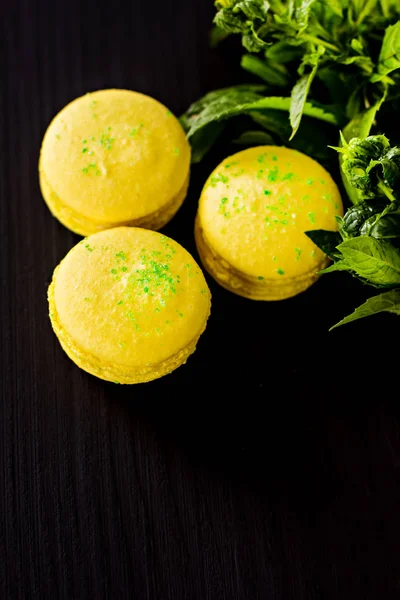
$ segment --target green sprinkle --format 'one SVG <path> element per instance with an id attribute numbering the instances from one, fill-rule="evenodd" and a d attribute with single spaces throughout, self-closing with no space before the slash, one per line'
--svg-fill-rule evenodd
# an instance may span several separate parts
<path id="1" fill-rule="evenodd" d="M 220 182 L 224 184 L 227 184 L 229 180 L 229 178 L 221 173 L 219 173 L 216 175 L 211 177 L 210 180 L 210 184 L 212 187 L 216 187 L 216 185 Z"/>
<path id="2" fill-rule="evenodd" d="M 311 185 L 313 184 L 313 180 L 314 179 L 310 178 L 308 179 L 307 179 L 306 183 L 308 184 L 306 185 Z"/>
<path id="3" fill-rule="evenodd" d="M 92 115 L 94 119 L 97 119 L 97 114 L 94 114 Z"/>
<path id="4" fill-rule="evenodd" d="M 140 326 L 137 324 L 135 324 L 135 329 L 138 331 L 140 331 Z"/>
<path id="5" fill-rule="evenodd" d="M 327 182 L 323 179 L 320 179 L 320 183 L 323 185 L 327 184 L 325 183 Z"/>
<path id="6" fill-rule="evenodd" d="M 278 159 L 276 155 L 273 155 L 272 158 L 273 161 L 277 161 Z"/>
<path id="7" fill-rule="evenodd" d="M 315 214 L 313 212 L 309 212 L 308 215 L 308 217 L 311 223 L 314 224 L 315 224 L 316 220 L 315 218 Z"/>
<path id="8" fill-rule="evenodd" d="M 128 270 L 126 266 L 123 266 L 119 269 L 123 272 L 127 272 L 127 270 Z"/>
<path id="9" fill-rule="evenodd" d="M 115 275 L 116 273 L 117 275 L 117 269 L 113 268 L 110 272 Z"/>
<path id="10" fill-rule="evenodd" d="M 301 255 L 302 251 L 300 248 L 295 248 L 296 258 L 297 261 L 300 260 Z"/>
<path id="11" fill-rule="evenodd" d="M 258 280 L 262 281 L 263 279 L 264 281 L 264 277 L 262 276 L 258 276 Z"/>
<path id="12" fill-rule="evenodd" d="M 87 142 L 87 140 L 85 139 L 81 141 L 83 142 L 81 143 L 86 144 Z"/>
<path id="13" fill-rule="evenodd" d="M 273 193 L 269 190 L 264 190 L 264 194 L 266 195 L 270 195 Z"/>
<path id="14" fill-rule="evenodd" d="M 87 302 L 91 302 L 92 300 L 93 299 L 89 297 L 85 297 L 84 300 Z"/>
<path id="15" fill-rule="evenodd" d="M 176 156 L 179 156 L 180 154 L 180 149 L 177 147 L 175 147 L 173 153 L 174 151 L 174 155 Z"/>
<path id="16" fill-rule="evenodd" d="M 88 148 L 86 147 L 82 149 L 82 153 L 84 153 L 88 152 Z"/>
<path id="17" fill-rule="evenodd" d="M 93 107 L 97 106 L 98 102 L 99 101 L 93 100 L 90 104 L 90 108 L 95 108 Z"/>
<path id="18" fill-rule="evenodd" d="M 179 315 L 181 317 L 183 317 L 184 316 L 182 312 L 180 312 Z"/>
<path id="19" fill-rule="evenodd" d="M 268 181 L 272 182 L 276 182 L 278 179 L 278 169 L 277 167 L 273 167 L 275 168 L 273 169 L 269 172 L 267 177 Z"/>
<path id="20" fill-rule="evenodd" d="M 166 111 L 166 116 L 169 117 L 171 117 L 172 116 L 172 112 L 169 110 Z"/>
<path id="21" fill-rule="evenodd" d="M 89 171 L 87 167 L 83 168 L 82 167 L 82 172 L 86 174 L 88 174 Z"/>
<path id="22" fill-rule="evenodd" d="M 85 248 L 90 252 L 92 252 L 94 249 L 94 247 L 90 246 L 91 245 L 87 243 L 86 245 L 85 243 Z"/>
<path id="23" fill-rule="evenodd" d="M 282 177 L 282 181 L 289 180 L 287 181 L 292 181 L 293 177 L 294 177 L 294 173 L 290 172 L 288 173 L 287 173 Z"/>
<path id="24" fill-rule="evenodd" d="M 117 305 L 121 305 L 125 302 L 123 300 L 119 300 L 117 303 Z"/>
<path id="25" fill-rule="evenodd" d="M 206 289 L 202 289 L 201 292 L 201 294 L 205 294 L 206 293 Z"/>
<path id="26" fill-rule="evenodd" d="M 285 273 L 283 269 L 279 268 L 278 267 L 277 272 L 279 275 L 284 275 Z"/>
<path id="27" fill-rule="evenodd" d="M 262 153 L 264 154 L 260 154 L 257 158 L 257 162 L 259 163 L 263 163 L 265 161 L 266 153 Z"/>
<path id="28" fill-rule="evenodd" d="M 121 341 L 119 342 L 118 343 L 119 347 L 123 348 L 125 347 L 125 343 Z"/>
<path id="29" fill-rule="evenodd" d="M 284 219 L 282 221 L 281 219 L 281 223 L 282 225 L 286 225 L 288 224 L 288 220 Z"/>
<path id="30" fill-rule="evenodd" d="M 124 261 L 126 261 L 126 254 L 122 251 L 118 252 L 115 256 L 119 259 L 120 259 Z"/>
<path id="31" fill-rule="evenodd" d="M 232 166 L 236 166 L 238 163 L 234 161 L 233 162 L 227 163 L 223 166 L 226 168 L 230 168 Z"/>

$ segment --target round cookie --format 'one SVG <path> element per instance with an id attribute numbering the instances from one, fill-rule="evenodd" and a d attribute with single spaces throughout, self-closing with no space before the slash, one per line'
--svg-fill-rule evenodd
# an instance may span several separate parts
<path id="1" fill-rule="evenodd" d="M 54 118 L 47 130 L 42 143 L 39 165 L 40 184 L 43 196 L 53 215 L 67 227 L 78 234 L 86 235 L 121 225 L 138 226 L 156 230 L 162 227 L 173 217 L 185 198 L 189 181 L 190 159 L 190 147 L 180 123 L 166 107 L 151 97 L 132 91 L 111 89 L 90 93 L 71 102 Z"/>
<path id="2" fill-rule="evenodd" d="M 100 378 L 118 383 L 132 384 L 153 380 L 169 373 L 184 363 L 194 351 L 199 338 L 205 328 L 210 311 L 210 293 L 202 272 L 190 254 L 176 242 L 161 234 L 140 228 L 121 227 L 97 233 L 79 242 L 66 256 L 55 270 L 48 294 L 51 323 L 61 345 L 67 354 L 80 368 Z"/>
<path id="3" fill-rule="evenodd" d="M 300 152 L 283 147 L 264 146 L 247 149 L 227 158 L 214 171 L 206 182 L 200 198 L 195 228 L 196 243 L 202 262 L 211 275 L 224 287 L 237 294 L 256 300 L 276 300 L 291 297 L 307 289 L 318 278 L 318 272 L 327 264 L 327 258 L 303 232 L 314 229 L 337 230 L 336 215 L 343 215 L 343 207 L 338 188 L 329 174 L 320 164 Z"/>

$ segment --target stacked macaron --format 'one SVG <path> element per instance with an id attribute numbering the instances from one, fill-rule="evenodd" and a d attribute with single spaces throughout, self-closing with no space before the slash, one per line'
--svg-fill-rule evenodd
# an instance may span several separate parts
<path id="1" fill-rule="evenodd" d="M 40 183 L 44 199 L 55 217 L 72 231 L 87 236 L 70 251 L 55 270 L 48 294 L 52 326 L 65 352 L 82 369 L 104 380 L 130 384 L 150 381 L 171 372 L 185 362 L 194 351 L 209 317 L 211 296 L 202 271 L 188 252 L 175 241 L 155 231 L 164 226 L 177 212 L 187 194 L 190 165 L 190 148 L 180 123 L 165 106 L 145 95 L 125 90 L 102 90 L 79 98 L 68 105 L 54 118 L 44 137 L 39 164 Z M 339 192 L 328 172 L 306 155 L 283 147 L 265 146 L 242 151 L 224 160 L 209 177 L 201 194 L 195 225 L 196 246 L 204 267 L 220 285 L 237 294 L 256 300 L 274 300 L 287 298 L 307 289 L 317 278 L 327 259 L 303 232 L 312 229 L 337 230 L 336 216 L 344 212 Z"/>

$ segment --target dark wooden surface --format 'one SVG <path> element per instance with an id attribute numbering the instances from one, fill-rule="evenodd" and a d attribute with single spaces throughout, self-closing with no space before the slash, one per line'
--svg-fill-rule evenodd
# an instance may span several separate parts
<path id="1" fill-rule="evenodd" d="M 228 50 L 209 51 L 206 38 L 214 9 L 208 0 L 102 2 L 6 0 L 1 7 L 0 64 L 0 245 L 1 282 L 0 481 L 0 598 L 7 600 L 96 600 L 100 599 L 177 600 L 380 600 L 400 598 L 400 422 L 398 372 L 400 326 L 395 317 L 383 317 L 328 334 L 327 327 L 352 310 L 369 292 L 344 275 L 323 279 L 311 290 L 296 299 L 276 304 L 253 303 L 229 294 L 210 281 L 214 311 L 197 351 L 186 366 L 156 383 L 133 387 L 109 385 L 80 371 L 66 358 L 51 331 L 47 315 L 46 290 L 54 267 L 79 239 L 52 219 L 40 196 L 36 171 L 40 142 L 49 121 L 64 104 L 87 91 L 114 86 L 134 89 L 156 96 L 178 114 L 204 91 L 238 81 L 237 69 Z M 197 198 L 206 176 L 221 157 L 214 154 L 193 171 L 189 196 L 183 208 L 165 231 L 195 253 L 192 231 Z"/>

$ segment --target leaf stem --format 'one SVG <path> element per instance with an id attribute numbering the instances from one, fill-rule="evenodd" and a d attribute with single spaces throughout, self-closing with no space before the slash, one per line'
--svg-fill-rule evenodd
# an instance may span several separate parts
<path id="1" fill-rule="evenodd" d="M 308 34 L 302 34 L 302 38 L 314 43 L 318 45 L 321 45 L 336 52 L 340 53 L 340 49 L 336 46 L 330 43 L 315 36 Z"/>
<path id="2" fill-rule="evenodd" d="M 384 184 L 382 180 L 379 180 L 377 188 L 386 195 L 385 196 L 391 201 L 393 201 L 396 199 L 395 198 L 389 187 L 385 184 Z"/>
<path id="3" fill-rule="evenodd" d="M 255 111 L 259 111 L 263 109 L 271 109 L 285 111 L 290 111 L 291 98 L 266 97 L 255 102 L 249 107 L 244 107 L 250 112 Z M 309 116 L 326 122 L 334 125 L 338 125 L 338 121 L 335 115 L 330 112 L 325 112 L 308 102 L 306 102 L 304 106 L 303 113 L 305 116 Z M 279 100 L 279 103 L 276 101 Z"/>

